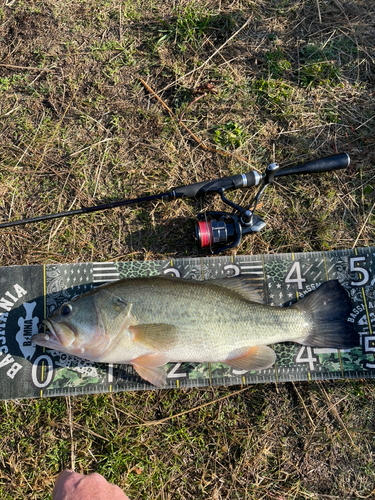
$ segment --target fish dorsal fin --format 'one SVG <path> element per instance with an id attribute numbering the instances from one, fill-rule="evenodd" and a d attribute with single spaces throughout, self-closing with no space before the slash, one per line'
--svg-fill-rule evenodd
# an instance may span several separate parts
<path id="1" fill-rule="evenodd" d="M 224 287 L 229 289 L 235 292 L 247 300 L 261 304 L 266 304 L 265 296 L 263 286 L 263 279 L 256 275 L 246 276 L 237 276 L 230 278 L 224 278 L 212 280 L 205 282 L 211 285 Z"/>
<path id="2" fill-rule="evenodd" d="M 132 365 L 140 377 L 149 382 L 155 386 L 159 388 L 163 388 L 166 383 L 166 373 L 162 366 L 166 364 L 168 360 L 165 354 L 161 353 L 150 353 L 138 357 L 131 362 Z"/>
<path id="3" fill-rule="evenodd" d="M 95 301 L 96 305 L 100 299 L 100 307 L 98 304 L 97 309 L 101 314 L 101 318 L 103 322 L 106 332 L 113 331 L 111 332 L 127 329 L 134 319 L 131 313 L 132 304 L 123 300 L 122 298 L 106 289 L 102 288 L 95 297 Z"/>
<path id="4" fill-rule="evenodd" d="M 238 356 L 233 358 L 224 360 L 223 362 L 229 365 L 233 368 L 237 370 L 257 370 L 266 369 L 270 367 L 274 364 L 276 359 L 276 355 L 274 350 L 267 346 L 261 345 L 250 348 Z"/>
<path id="5" fill-rule="evenodd" d="M 178 328 L 174 325 L 162 323 L 154 323 L 152 324 L 142 324 L 129 327 L 129 331 L 132 337 L 133 342 L 139 343 L 148 349 L 155 351 L 165 352 L 173 348 L 178 343 Z"/>

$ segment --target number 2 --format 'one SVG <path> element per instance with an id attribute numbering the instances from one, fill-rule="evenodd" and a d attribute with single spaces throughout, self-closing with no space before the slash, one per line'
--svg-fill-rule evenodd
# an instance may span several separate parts
<path id="1" fill-rule="evenodd" d="M 187 377 L 187 373 L 185 372 L 177 372 L 177 371 L 181 366 L 182 363 L 178 362 L 170 371 L 167 375 L 168 378 L 185 378 Z"/>

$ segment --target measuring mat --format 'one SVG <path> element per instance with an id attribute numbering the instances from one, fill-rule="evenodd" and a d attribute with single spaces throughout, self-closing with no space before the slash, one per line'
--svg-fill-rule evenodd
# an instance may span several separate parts
<path id="1" fill-rule="evenodd" d="M 42 319 L 49 316 L 66 301 L 103 283 L 119 279 L 160 275 L 201 280 L 216 279 L 240 275 L 254 275 L 257 283 L 262 280 L 267 303 L 273 306 L 288 306 L 326 281 L 337 278 L 352 300 L 352 312 L 348 319 L 359 333 L 361 346 L 350 350 L 340 350 L 328 348 L 312 348 L 293 343 L 276 344 L 272 346 L 278 356 L 275 366 L 262 371 L 238 371 L 223 363 L 169 363 L 166 367 L 168 388 L 195 387 L 272 382 L 353 378 L 375 378 L 375 247 L 361 249 L 324 252 L 251 256 L 191 258 L 163 261 L 100 263 L 56 264 L 41 266 L 16 266 L 0 268 L 0 399 L 9 399 L 149 389 L 153 387 L 138 376 L 130 365 L 120 366 L 94 363 L 65 354 L 35 346 L 30 338 L 39 331 Z"/>

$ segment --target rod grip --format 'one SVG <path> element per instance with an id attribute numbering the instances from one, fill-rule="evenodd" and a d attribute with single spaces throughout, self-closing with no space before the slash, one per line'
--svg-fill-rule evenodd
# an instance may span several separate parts
<path id="1" fill-rule="evenodd" d="M 239 174 L 231 176 L 197 183 L 179 187 L 173 190 L 174 196 L 178 198 L 185 197 L 187 198 L 204 196 L 209 193 L 218 192 L 222 189 L 227 190 L 255 186 L 262 180 L 262 176 L 256 172 L 249 172 L 245 174 Z"/>
<path id="2" fill-rule="evenodd" d="M 313 161 L 294 167 L 279 170 L 275 174 L 275 178 L 282 176 L 298 174 L 311 174 L 315 173 L 328 172 L 340 169 L 343 169 L 348 167 L 350 163 L 350 156 L 346 153 L 339 154 Z"/>

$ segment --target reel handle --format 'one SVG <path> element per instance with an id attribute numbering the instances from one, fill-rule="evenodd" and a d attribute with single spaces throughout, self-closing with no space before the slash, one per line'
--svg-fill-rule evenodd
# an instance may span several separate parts
<path id="1" fill-rule="evenodd" d="M 277 177 L 296 174 L 308 174 L 326 172 L 347 168 L 350 163 L 350 156 L 346 153 L 342 153 L 310 162 L 294 167 L 278 170 L 275 174 L 275 178 Z"/>
<path id="2" fill-rule="evenodd" d="M 189 198 L 203 196 L 209 193 L 215 192 L 219 192 L 222 190 L 236 189 L 258 185 L 262 179 L 262 175 L 255 171 L 244 174 L 239 174 L 231 176 L 192 184 L 175 188 L 171 193 L 176 198 L 180 198 L 184 197 Z"/>

